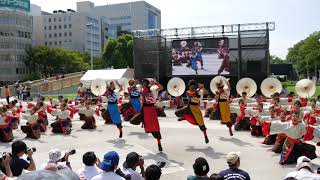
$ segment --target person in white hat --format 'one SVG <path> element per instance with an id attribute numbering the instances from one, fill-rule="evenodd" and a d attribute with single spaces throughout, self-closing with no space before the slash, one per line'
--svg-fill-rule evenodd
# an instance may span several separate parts
<path id="1" fill-rule="evenodd" d="M 295 178 L 298 180 L 320 180 L 320 176 L 314 173 L 312 168 L 311 163 L 310 165 L 311 160 L 305 156 L 302 156 L 297 159 L 296 171 L 291 172 L 286 175 L 285 179 L 290 178 Z"/>
<path id="2" fill-rule="evenodd" d="M 229 166 L 229 169 L 224 170 L 219 173 L 224 179 L 233 180 L 250 180 L 250 177 L 248 173 L 240 169 L 239 170 L 240 164 L 240 152 L 229 152 L 226 157 L 226 160 Z"/>
<path id="3" fill-rule="evenodd" d="M 65 153 L 58 149 L 53 149 L 49 151 L 49 161 L 45 167 L 44 169 L 46 170 L 50 170 L 55 171 L 55 169 L 57 170 L 66 169 L 70 169 L 72 170 L 69 160 L 69 153 Z M 52 167 L 55 165 L 57 167 Z M 66 163 L 61 163 L 64 162 Z"/>

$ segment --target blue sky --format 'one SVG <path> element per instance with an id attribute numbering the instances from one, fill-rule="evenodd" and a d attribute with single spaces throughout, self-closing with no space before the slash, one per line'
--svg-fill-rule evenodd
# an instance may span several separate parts
<path id="1" fill-rule="evenodd" d="M 162 14 L 162 28 L 167 28 L 214 25 L 238 23 L 274 21 L 276 24 L 276 30 L 270 33 L 270 48 L 271 54 L 274 54 L 284 58 L 287 53 L 287 49 L 300 40 L 305 38 L 311 33 L 320 30 L 320 15 L 319 11 L 320 5 L 320 0 L 145 0 L 149 3 L 159 8 Z M 31 3 L 41 6 L 43 10 L 51 12 L 56 9 L 67 9 L 69 8 L 76 9 L 76 2 L 77 2 L 82 0 L 31 0 Z M 113 4 L 123 2 L 128 2 L 131 0 L 90 0 L 97 5 Z"/>

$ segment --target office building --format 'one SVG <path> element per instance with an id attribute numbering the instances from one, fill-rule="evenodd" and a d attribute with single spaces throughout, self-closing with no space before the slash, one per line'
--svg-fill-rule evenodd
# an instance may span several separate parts
<path id="1" fill-rule="evenodd" d="M 6 83 L 13 82 L 17 80 L 22 80 L 26 78 L 28 72 L 25 66 L 26 54 L 27 49 L 31 48 L 32 42 L 32 16 L 29 14 L 30 10 L 30 2 L 27 0 L 17 0 L 15 1 L 4 1 L 0 3 L 0 84 L 2 85 Z"/>

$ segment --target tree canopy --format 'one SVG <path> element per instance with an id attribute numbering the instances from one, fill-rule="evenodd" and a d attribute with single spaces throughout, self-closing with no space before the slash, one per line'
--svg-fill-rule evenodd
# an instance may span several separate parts
<path id="1" fill-rule="evenodd" d="M 297 68 L 300 75 L 304 75 L 304 77 L 307 73 L 307 66 L 309 70 L 309 75 L 314 75 L 314 73 L 316 69 L 314 68 L 320 69 L 320 40 L 319 42 L 320 36 L 320 32 L 315 32 L 310 35 L 310 36 L 303 40 L 302 40 L 289 49 L 286 59 L 289 62 L 291 62 L 296 65 Z"/>
<path id="2" fill-rule="evenodd" d="M 106 43 L 103 50 L 102 57 L 106 65 L 106 66 L 110 67 L 112 66 L 115 68 L 120 68 L 133 67 L 133 38 L 131 35 L 127 34 L 123 34 L 116 39 L 112 38 L 109 38 Z"/>
<path id="3" fill-rule="evenodd" d="M 68 50 L 61 48 L 50 48 L 46 46 L 35 46 L 30 49 L 26 50 L 27 52 L 27 57 L 25 61 L 26 66 L 30 69 L 30 79 L 35 79 L 45 77 L 53 76 L 60 73 L 70 73 L 87 70 L 91 67 L 88 61 L 88 54 L 82 54 L 77 51 Z"/>

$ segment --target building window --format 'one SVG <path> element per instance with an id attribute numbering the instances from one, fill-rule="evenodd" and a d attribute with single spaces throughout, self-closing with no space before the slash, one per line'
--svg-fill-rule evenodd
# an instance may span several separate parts
<path id="1" fill-rule="evenodd" d="M 72 27 L 72 24 L 69 24 L 69 29 L 73 28 Z"/>
<path id="2" fill-rule="evenodd" d="M 62 33 L 59 33 L 59 37 L 63 36 L 62 35 Z"/>
<path id="3" fill-rule="evenodd" d="M 72 32 L 69 32 L 69 36 L 71 37 L 72 36 Z"/>
<path id="4" fill-rule="evenodd" d="M 64 22 L 66 22 L 66 17 L 64 17 Z"/>
<path id="5" fill-rule="evenodd" d="M 54 37 L 57 37 L 57 33 L 54 33 Z"/>
<path id="6" fill-rule="evenodd" d="M 54 30 L 58 29 L 57 28 L 56 24 L 55 26 L 54 24 Z"/>
<path id="7" fill-rule="evenodd" d="M 64 28 L 65 29 L 67 29 L 67 25 L 65 23 Z"/>
<path id="8" fill-rule="evenodd" d="M 69 15 L 68 20 L 71 21 L 71 16 L 70 17 Z"/>
<path id="9" fill-rule="evenodd" d="M 53 37 L 52 36 L 52 34 L 49 34 L 49 38 Z"/>
<path id="10" fill-rule="evenodd" d="M 49 45 L 52 45 L 52 42 L 49 42 Z"/>
<path id="11" fill-rule="evenodd" d="M 59 29 L 61 29 L 61 25 L 59 25 Z"/>
<path id="12" fill-rule="evenodd" d="M 63 42 L 59 41 L 59 45 L 61 45 L 61 43 Z"/>
<path id="13" fill-rule="evenodd" d="M 56 18 L 55 17 L 53 21 L 56 22 Z"/>
<path id="14" fill-rule="evenodd" d="M 59 18 L 59 22 L 63 21 L 62 20 L 60 16 Z"/>
<path id="15" fill-rule="evenodd" d="M 69 41 L 70 42 L 72 42 L 71 38 Z"/>
<path id="16" fill-rule="evenodd" d="M 51 18 L 50 19 L 49 17 L 48 22 L 51 22 Z"/>
<path id="17" fill-rule="evenodd" d="M 49 30 L 51 30 L 51 26 L 49 26 Z"/>
<path id="18" fill-rule="evenodd" d="M 56 42 L 55 40 L 54 45 L 57 45 L 57 41 Z"/>
<path id="19" fill-rule="evenodd" d="M 44 30 L 48 29 L 46 28 L 48 27 L 44 26 Z"/>
<path id="20" fill-rule="evenodd" d="M 67 36 L 67 32 L 65 32 L 64 34 L 65 38 Z"/>
<path id="21" fill-rule="evenodd" d="M 45 43 L 46 47 L 48 43 L 46 41 Z"/>

